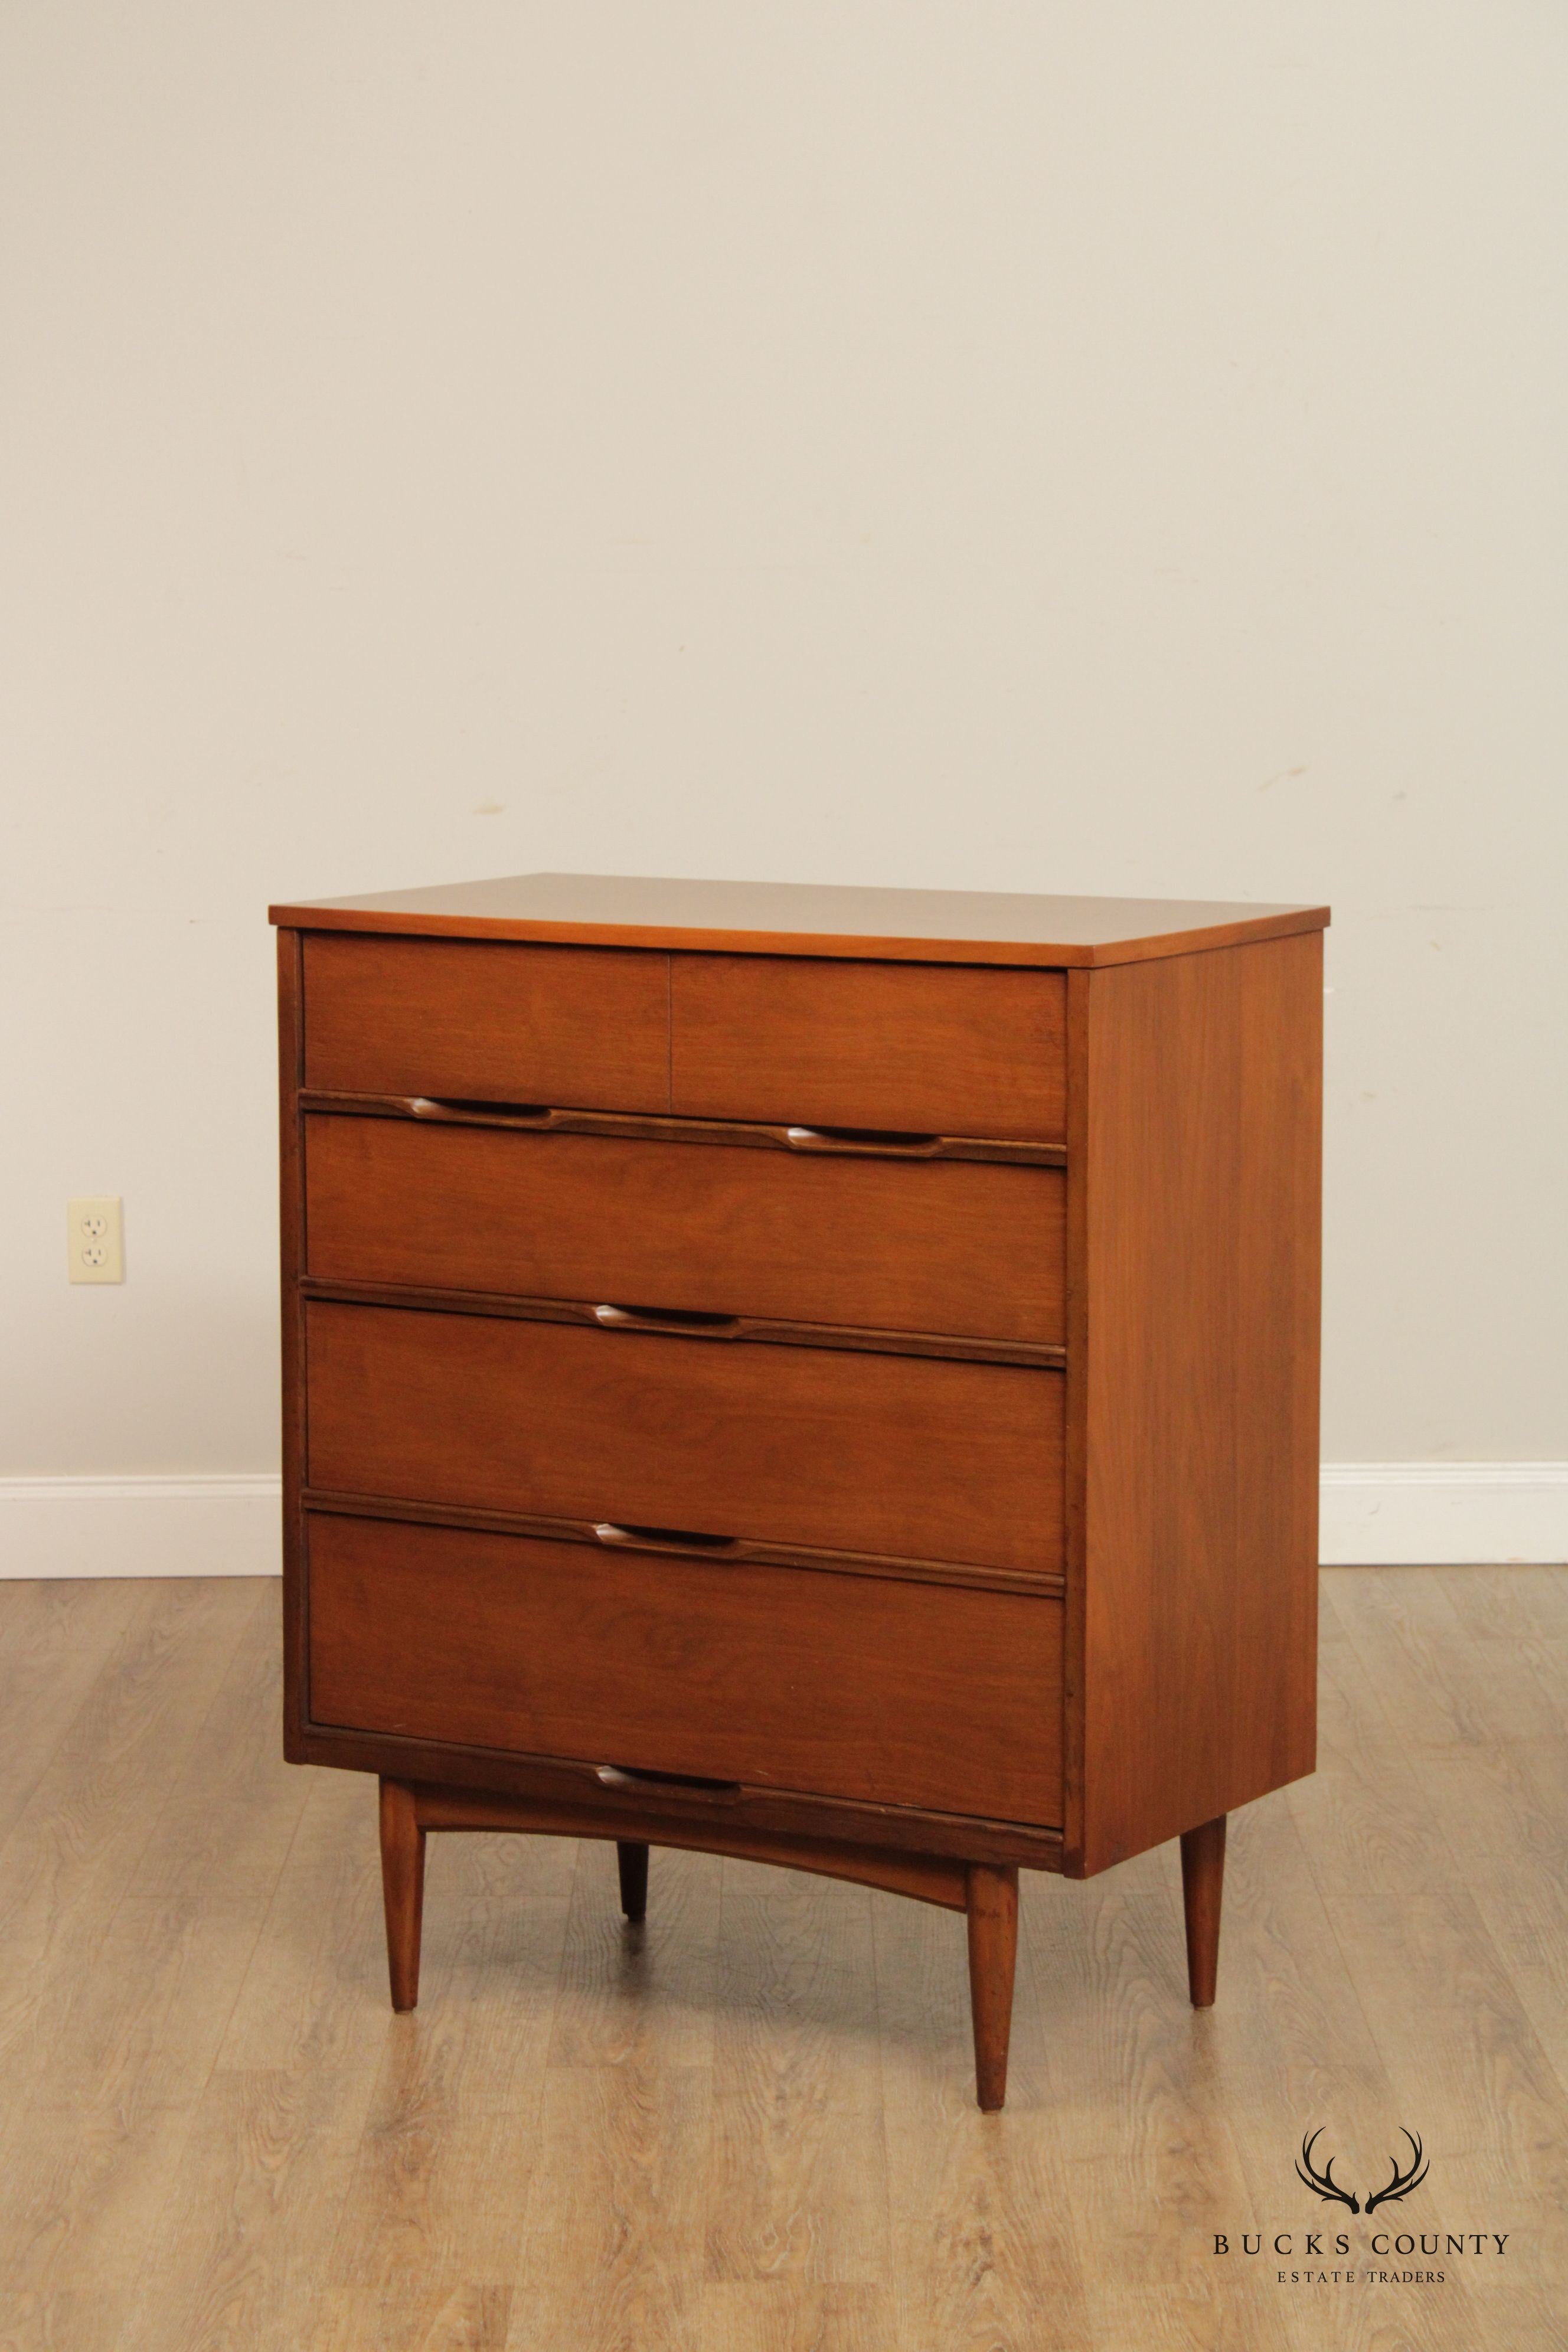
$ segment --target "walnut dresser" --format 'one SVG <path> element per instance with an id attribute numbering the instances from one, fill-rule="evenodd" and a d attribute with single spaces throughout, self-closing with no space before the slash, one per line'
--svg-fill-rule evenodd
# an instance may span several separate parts
<path id="1" fill-rule="evenodd" d="M 392 2000 L 416 2000 L 425 1833 L 495 1827 L 616 1841 L 624 1911 L 643 1916 L 649 1845 L 693 1847 L 837 1875 L 965 1912 L 980 2105 L 1004 2098 L 1020 1866 L 1083 1876 L 1180 1836 L 1192 2000 L 1213 2000 L 1226 1812 L 1313 1769 L 1322 909 L 539 876 L 279 908 L 288 1757 L 377 1773 Z"/>

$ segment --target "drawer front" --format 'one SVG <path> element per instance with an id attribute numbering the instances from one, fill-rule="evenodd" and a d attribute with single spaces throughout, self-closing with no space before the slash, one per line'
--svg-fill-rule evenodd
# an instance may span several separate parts
<path id="1" fill-rule="evenodd" d="M 782 1150 L 500 1131 L 374 1118 L 314 1116 L 306 1124 L 308 1272 L 319 1277 L 753 1316 L 893 1330 L 1060 1343 L 1064 1335 L 1064 1174 L 1056 1169 L 965 1162 L 799 1158 Z"/>
<path id="2" fill-rule="evenodd" d="M 309 1483 L 316 1489 L 1039 1572 L 1060 1572 L 1063 1557 L 1063 1380 L 1049 1370 L 643 1334 L 626 1330 L 319 1302 L 307 1306 Z"/>
<path id="3" fill-rule="evenodd" d="M 668 1102 L 668 958 L 658 952 L 433 940 L 396 940 L 317 933 L 303 943 L 306 1085 L 320 1089 L 663 1112 Z"/>
<path id="4" fill-rule="evenodd" d="M 679 954 L 671 958 L 671 1084 L 673 1110 L 687 1115 L 963 1136 L 1060 1140 L 1065 1133 L 1065 976 L 1052 971 L 788 958 Z"/>
<path id="5" fill-rule="evenodd" d="M 849 1799 L 1056 1825 L 1061 1806 L 1061 1607 L 1055 1600 L 788 1569 L 598 1554 L 583 1546 L 316 1514 L 310 1531 L 310 1717 L 316 1723 L 437 1741 L 729 1780 Z"/>

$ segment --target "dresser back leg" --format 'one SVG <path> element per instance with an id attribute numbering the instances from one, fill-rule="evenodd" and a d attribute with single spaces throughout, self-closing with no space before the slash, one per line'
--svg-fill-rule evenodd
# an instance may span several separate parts
<path id="1" fill-rule="evenodd" d="M 417 1822 L 415 1791 L 408 1784 L 384 1778 L 380 1780 L 380 1839 L 384 1912 L 392 2004 L 395 2012 L 412 2011 L 418 1999 L 426 1833 Z"/>
<path id="2" fill-rule="evenodd" d="M 617 1841 L 616 1848 L 622 1911 L 629 1921 L 641 1921 L 646 1916 L 648 1876 L 648 1846 L 646 1843 Z"/>
<path id="3" fill-rule="evenodd" d="M 1191 2003 L 1195 2007 L 1207 2007 L 1215 2002 L 1227 1818 L 1223 1814 L 1182 1835 L 1180 1843 Z"/>
<path id="4" fill-rule="evenodd" d="M 969 1969 L 978 2104 L 984 2112 L 995 2112 L 1003 2106 L 1005 2094 L 1016 1950 L 1018 1874 L 1016 1866 L 970 1864 L 966 1874 Z"/>

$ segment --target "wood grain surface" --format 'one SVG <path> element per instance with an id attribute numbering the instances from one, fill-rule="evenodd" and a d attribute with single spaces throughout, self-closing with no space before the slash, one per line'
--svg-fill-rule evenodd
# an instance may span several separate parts
<path id="1" fill-rule="evenodd" d="M 1323 928 L 1327 908 L 575 875 L 537 874 L 273 907 L 270 919 L 303 929 L 560 940 L 621 946 L 1066 967 L 1137 961 Z"/>
<path id="2" fill-rule="evenodd" d="M 1068 1166 L 1070 1486 L 1068 1871 L 1094 1872 L 1312 1770 L 1316 1654 L 1321 944 L 1317 934 L 1073 977 L 1073 1121 Z"/>
<path id="3" fill-rule="evenodd" d="M 1065 982 L 1059 973 L 753 956 L 675 956 L 671 962 L 671 1110 L 679 1116 L 793 1121 L 806 1125 L 1059 1140 L 1065 1130 Z"/>
<path id="4" fill-rule="evenodd" d="M 801 1322 L 1059 1343 L 1063 1336 L 1063 1175 L 1058 1169 L 794 1154 L 565 1134 L 538 1135 L 370 1118 L 313 1117 L 305 1120 L 309 1272 L 312 1276 L 778 1318 Z"/>
<path id="5" fill-rule="evenodd" d="M 313 1487 L 661 1528 L 1048 1571 L 1062 1563 L 1061 1380 L 1049 1370 L 585 1328 L 574 1326 L 311 1302 L 305 1310 L 310 1354 L 309 1465 Z"/>
<path id="6" fill-rule="evenodd" d="M 312 1087 L 535 1104 L 580 1103 L 628 1111 L 662 1112 L 668 1108 L 668 964 L 662 954 L 437 940 L 405 941 L 311 933 L 304 939 L 305 1083 Z"/>
<path id="7" fill-rule="evenodd" d="M 730 1856 L 847 1880 L 951 1909 L 966 1908 L 968 1864 L 946 1857 L 787 1835 L 764 1836 L 735 1826 L 726 1804 L 721 1820 L 711 1806 L 706 1819 L 678 1815 L 664 1802 L 666 1787 L 645 1784 L 641 1803 L 611 1826 L 595 1805 L 525 1799 L 436 1784 L 416 1785 L 415 1808 L 422 1828 L 459 1832 L 507 1830 L 616 1843 L 623 1897 L 626 1876 L 626 1855 L 644 1857 L 631 1873 L 641 1901 L 626 1915 L 636 1923 L 646 1917 L 648 1846 Z"/>
<path id="8" fill-rule="evenodd" d="M 310 1540 L 311 1714 L 321 1723 L 651 1771 L 677 1773 L 1049 1825 L 1058 1817 L 1060 1788 L 1060 1603 L 949 1588 L 613 1552 L 325 1515 L 312 1519 Z"/>
<path id="9" fill-rule="evenodd" d="M 387 2011 L 373 1779 L 289 1770 L 276 1756 L 276 1588 L 236 1581 L 0 1588 L 0 1673 L 34 1745 L 1 1845 L 0 2345 L 15 2352 L 1542 2352 L 1561 2340 L 1568 2115 L 1568 1571 L 1328 1571 L 1324 1654 L 1335 1675 L 1319 1773 L 1232 1821 L 1221 2004 L 1200 2015 L 1188 2006 L 1174 1843 L 1082 1885 L 1023 1873 L 1008 2108 L 994 2119 L 974 2111 L 962 1918 L 893 1896 L 731 1861 L 655 1849 L 647 1923 L 621 1918 L 612 1843 L 490 1835 L 431 1837 L 422 2006 L 403 2019 Z M 1430 2177 L 1397 2210 L 1411 2232 L 1507 2231 L 1508 2253 L 1372 2266 L 1444 2269 L 1444 2284 L 1313 2286 L 1279 2283 L 1284 2262 L 1215 2258 L 1213 2233 L 1321 2226 L 1291 2169 L 1304 2130 L 1323 2122 L 1336 2137 L 1336 2174 L 1383 2180 L 1405 2122 L 1431 2150 Z M 1374 1804 L 1408 1834 L 1370 1842 Z M 1340 1824 L 1363 1822 L 1349 1868 Z"/>
<path id="10" fill-rule="evenodd" d="M 658 1783 L 660 1818 L 707 1829 L 721 1812 L 725 1852 L 777 1863 L 779 1840 L 818 1842 L 920 1859 L 988 1860 L 1050 1873 L 1060 1869 L 1060 1830 L 908 1805 L 890 1805 L 737 1783 L 717 1801 L 706 1780 L 692 1787 L 668 1779 Z M 597 1766 L 548 1757 L 308 1726 L 289 1742 L 292 1760 L 421 1781 L 428 1796 L 431 1774 L 456 1790 L 559 1812 L 586 1805 L 605 1833 L 651 1836 L 644 1780 L 602 1780 Z"/>

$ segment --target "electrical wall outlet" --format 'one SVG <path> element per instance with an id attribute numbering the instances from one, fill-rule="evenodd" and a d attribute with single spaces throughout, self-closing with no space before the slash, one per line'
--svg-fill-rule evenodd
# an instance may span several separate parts
<path id="1" fill-rule="evenodd" d="M 121 1284 L 123 1280 L 123 1236 L 121 1199 L 112 1196 L 97 1196 L 74 1199 L 68 1202 L 68 1271 L 70 1283 L 97 1284 Z"/>

